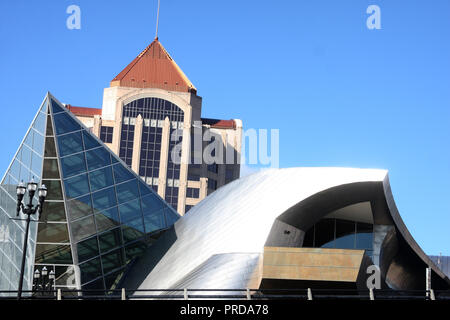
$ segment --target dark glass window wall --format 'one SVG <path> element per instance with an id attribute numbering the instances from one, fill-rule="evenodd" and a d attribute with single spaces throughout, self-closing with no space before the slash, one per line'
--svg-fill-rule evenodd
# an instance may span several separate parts
<path id="1" fill-rule="evenodd" d="M 321 220 L 306 232 L 304 240 L 303 247 L 341 248 L 342 249 L 362 249 L 366 250 L 368 255 L 372 255 L 373 247 L 373 225 L 371 224 L 332 218 L 327 218 Z"/>
<path id="2" fill-rule="evenodd" d="M 170 121 L 169 155 L 168 159 L 166 191 L 165 199 L 176 211 L 178 200 L 178 185 L 180 174 L 180 165 L 174 162 L 171 155 L 176 145 L 182 141 L 182 124 L 184 120 L 184 113 L 179 107 L 168 101 L 157 98 L 143 98 L 131 102 L 123 107 L 123 117 L 122 134 L 120 148 L 120 156 L 130 167 L 133 144 L 130 137 L 130 133 L 134 138 L 134 125 L 136 117 L 140 114 L 144 120 L 142 135 L 139 175 L 157 192 L 160 165 L 162 129 L 165 118 L 168 117 Z"/>

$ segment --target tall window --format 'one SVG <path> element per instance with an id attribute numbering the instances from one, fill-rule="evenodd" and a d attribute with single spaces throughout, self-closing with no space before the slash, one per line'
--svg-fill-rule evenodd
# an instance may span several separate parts
<path id="1" fill-rule="evenodd" d="M 100 130 L 100 140 L 104 142 L 105 143 L 112 143 L 113 135 L 113 127 L 103 126 L 102 126 Z"/>
<path id="2" fill-rule="evenodd" d="M 132 160 L 133 146 L 134 140 L 135 122 L 136 118 L 134 117 L 130 118 L 129 116 L 124 116 L 123 119 L 122 129 L 121 134 L 120 151 L 119 155 L 122 160 L 131 168 Z"/>
<path id="3" fill-rule="evenodd" d="M 131 165 L 131 158 L 133 146 L 133 141 L 130 142 L 130 137 L 134 137 L 134 124 L 136 117 L 140 114 L 144 122 L 142 134 L 141 152 L 139 162 L 139 174 L 156 192 L 158 187 L 158 181 L 160 165 L 162 133 L 165 118 L 168 117 L 170 122 L 170 137 L 175 137 L 178 141 L 169 141 L 169 155 L 167 169 L 166 194 L 165 200 L 172 205 L 175 210 L 177 210 L 180 169 L 180 165 L 173 162 L 171 157 L 171 153 L 176 144 L 182 142 L 182 135 L 181 130 L 184 119 L 184 113 L 178 106 L 164 99 L 154 98 L 149 97 L 136 100 L 131 102 L 123 107 L 123 115 L 122 134 L 126 135 L 121 139 L 120 156 L 127 164 Z M 128 160 L 128 153 L 130 156 Z"/>
<path id="4" fill-rule="evenodd" d="M 157 124 L 157 122 L 153 123 L 148 122 L 144 120 L 144 125 L 142 135 L 141 154 L 140 158 L 139 175 L 145 179 L 149 185 L 153 187 L 155 191 L 157 191 L 160 163 L 161 137 L 162 139 L 162 127 L 154 126 L 149 125 L 152 124 Z"/>

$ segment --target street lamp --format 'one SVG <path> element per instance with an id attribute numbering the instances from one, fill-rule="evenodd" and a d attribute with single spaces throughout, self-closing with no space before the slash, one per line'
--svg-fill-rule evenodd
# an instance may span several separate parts
<path id="1" fill-rule="evenodd" d="M 48 289 L 48 290 L 52 290 L 53 288 L 52 289 L 55 279 L 55 273 L 52 269 L 49 274 Z"/>
<path id="2" fill-rule="evenodd" d="M 36 213 L 42 214 L 42 209 L 45 199 L 47 195 L 47 188 L 43 185 L 38 189 L 36 184 L 33 180 L 28 183 L 26 189 L 22 182 L 18 185 L 16 189 L 17 197 L 17 204 L 16 213 L 17 217 L 22 209 L 22 213 L 27 215 L 26 222 L 26 229 L 24 239 L 22 260 L 21 267 L 19 282 L 18 293 L 18 299 L 21 299 L 22 294 L 23 280 L 25 264 L 29 229 L 30 217 Z M 39 198 L 39 203 L 35 206 L 33 206 L 33 198 L 37 189 Z M 28 204 L 24 205 L 22 201 L 24 197 L 26 190 L 28 190 L 29 199 Z"/>
<path id="3" fill-rule="evenodd" d="M 45 282 L 48 273 L 47 268 L 44 266 L 41 271 L 42 278 Z"/>
<path id="4" fill-rule="evenodd" d="M 36 288 L 38 287 L 39 283 L 40 275 L 40 271 L 37 269 L 36 269 L 33 275 L 33 287 Z"/>

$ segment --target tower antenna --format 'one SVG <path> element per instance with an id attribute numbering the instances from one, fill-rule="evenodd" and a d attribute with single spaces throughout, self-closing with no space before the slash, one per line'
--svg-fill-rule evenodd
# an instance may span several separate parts
<path id="1" fill-rule="evenodd" d="M 156 25 L 156 33 L 155 38 L 157 41 L 158 37 L 158 32 L 159 18 L 160 4 L 160 0 L 158 0 L 157 18 Z"/>

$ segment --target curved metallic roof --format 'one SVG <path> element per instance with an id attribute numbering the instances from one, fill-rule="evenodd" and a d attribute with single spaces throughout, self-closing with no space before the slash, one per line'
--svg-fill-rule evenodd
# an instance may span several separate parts
<path id="1" fill-rule="evenodd" d="M 397 231 L 400 242 L 404 240 L 412 247 L 421 262 L 427 265 L 433 265 L 410 236 L 397 213 L 387 212 L 396 210 L 390 191 L 387 171 L 374 169 L 334 168 L 290 168 L 264 170 L 225 185 L 202 201 L 176 222 L 171 233 L 158 241 L 143 260 L 138 262 L 130 274 L 130 280 L 125 285 L 141 289 L 176 288 L 245 288 L 255 277 L 255 255 L 261 255 L 276 220 L 293 225 L 299 225 L 308 220 L 308 215 L 316 221 L 323 216 L 310 208 L 322 208 L 324 212 L 330 212 L 341 206 L 368 200 L 378 201 L 380 209 L 375 208 L 374 217 L 375 223 L 400 225 L 391 232 Z M 224 261 L 217 257 L 227 254 L 239 254 L 239 263 L 224 272 L 223 267 L 214 261 Z M 388 261 L 382 256 L 381 264 L 386 263 L 385 274 L 393 271 L 388 268 L 394 256 Z M 393 281 L 393 285 L 404 285 Z M 245 262 L 245 254 L 249 262 Z M 439 274 L 442 279 L 446 276 Z"/>

